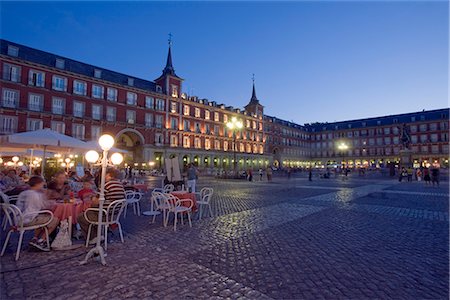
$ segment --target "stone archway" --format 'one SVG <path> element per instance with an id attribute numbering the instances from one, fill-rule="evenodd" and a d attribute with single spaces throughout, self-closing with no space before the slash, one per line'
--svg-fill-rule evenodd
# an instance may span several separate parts
<path id="1" fill-rule="evenodd" d="M 144 154 L 143 147 L 145 140 L 142 134 L 138 131 L 130 128 L 126 128 L 117 133 L 115 138 L 116 142 L 116 147 L 122 149 L 129 151 L 125 157 L 129 159 L 135 163 L 140 163 L 144 162 Z"/>

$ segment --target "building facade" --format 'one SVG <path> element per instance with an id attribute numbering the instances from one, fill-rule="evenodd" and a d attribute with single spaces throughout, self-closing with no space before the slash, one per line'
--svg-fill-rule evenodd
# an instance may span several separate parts
<path id="1" fill-rule="evenodd" d="M 0 61 L 2 72 L 1 82 L 0 125 L 0 134 L 5 134 L 47 128 L 84 140 L 96 140 L 102 133 L 110 133 L 115 137 L 117 147 L 128 150 L 126 162 L 145 166 L 150 162 L 158 168 L 163 166 L 164 158 L 177 156 L 182 164 L 195 162 L 202 168 L 233 169 L 235 150 L 238 169 L 263 168 L 272 165 L 279 167 L 317 167 L 346 164 L 350 166 L 382 166 L 389 162 L 398 160 L 401 147 L 399 140 L 399 127 L 406 125 L 411 135 L 411 149 L 418 164 L 437 160 L 442 166 L 448 166 L 448 109 L 444 109 L 360 120 L 333 123 L 300 125 L 273 117 L 264 115 L 264 108 L 257 97 L 254 83 L 250 100 L 244 109 L 235 108 L 183 93 L 182 86 L 184 80 L 175 73 L 170 44 L 165 68 L 157 79 L 150 81 L 87 64 L 1 39 Z M 235 117 L 243 123 L 243 128 L 234 136 L 225 124 Z M 341 144 L 347 145 L 347 150 L 338 150 Z"/>

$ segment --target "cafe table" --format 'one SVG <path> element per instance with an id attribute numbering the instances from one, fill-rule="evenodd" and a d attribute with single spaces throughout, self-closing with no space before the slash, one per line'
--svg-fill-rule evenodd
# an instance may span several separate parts
<path id="1" fill-rule="evenodd" d="M 78 216 L 91 206 L 91 201 L 82 201 L 79 199 L 75 199 L 72 201 L 67 201 L 65 202 L 61 201 L 57 201 L 54 208 L 53 213 L 54 217 L 57 217 L 60 221 L 64 220 L 68 220 L 69 226 L 69 236 L 72 237 L 72 224 L 76 224 Z"/>
<path id="2" fill-rule="evenodd" d="M 190 199 L 193 201 L 192 212 L 196 212 L 198 209 L 196 199 L 196 194 L 194 193 L 190 193 L 186 191 L 174 191 L 170 193 L 175 196 L 181 200 L 182 199 Z M 182 202 L 181 205 L 188 207 L 189 207 L 189 203 L 185 202 Z"/>

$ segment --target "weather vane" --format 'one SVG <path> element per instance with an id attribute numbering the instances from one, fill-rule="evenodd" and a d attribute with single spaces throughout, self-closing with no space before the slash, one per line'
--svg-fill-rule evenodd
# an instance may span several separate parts
<path id="1" fill-rule="evenodd" d="M 253 84 L 255 81 L 255 75 L 256 74 L 252 73 L 252 78 Z"/>
<path id="2" fill-rule="evenodd" d="M 168 35 L 169 37 L 168 42 L 170 47 L 172 44 L 172 35 L 170 32 Z"/>

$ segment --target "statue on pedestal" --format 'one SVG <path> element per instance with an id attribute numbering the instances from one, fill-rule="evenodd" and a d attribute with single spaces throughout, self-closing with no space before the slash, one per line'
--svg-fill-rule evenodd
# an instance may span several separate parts
<path id="1" fill-rule="evenodd" d="M 406 124 L 403 124 L 401 131 L 401 134 L 400 139 L 403 146 L 403 149 L 409 149 L 410 144 L 411 142 L 411 138 Z"/>

